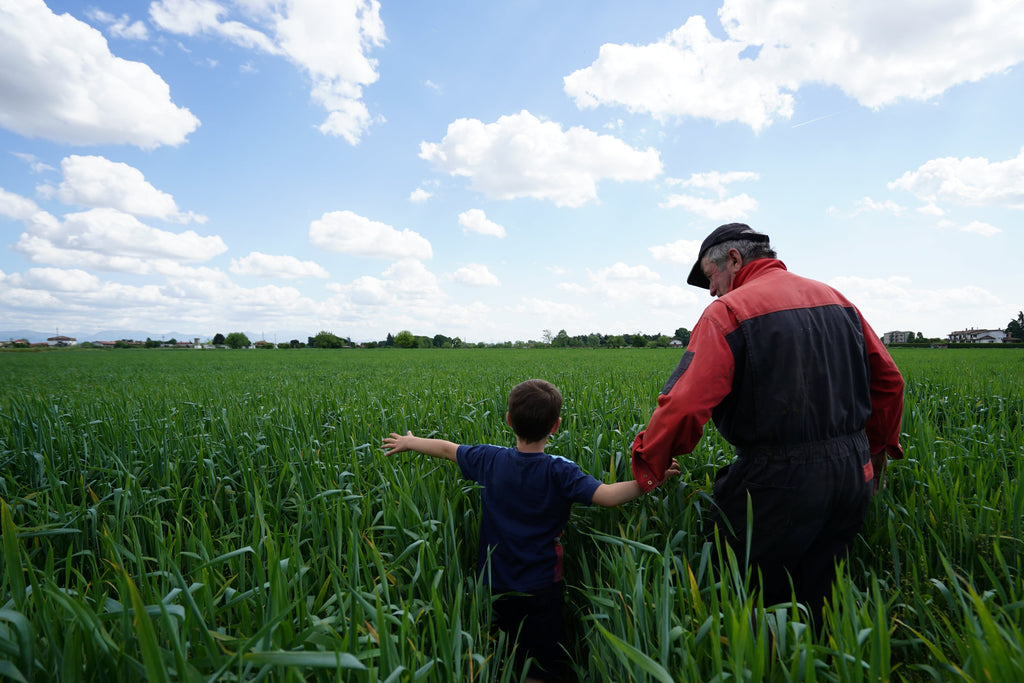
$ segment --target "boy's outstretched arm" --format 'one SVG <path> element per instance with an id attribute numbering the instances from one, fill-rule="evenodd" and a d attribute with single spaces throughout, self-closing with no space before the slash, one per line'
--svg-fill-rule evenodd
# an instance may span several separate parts
<path id="1" fill-rule="evenodd" d="M 611 484 L 601 484 L 594 493 L 591 503 L 604 507 L 613 507 L 634 500 L 644 493 L 635 479 Z M 672 459 L 663 479 L 659 485 L 672 476 L 680 475 L 680 469 L 677 461 Z"/>
<path id="2" fill-rule="evenodd" d="M 408 451 L 412 451 L 427 455 L 452 461 L 456 461 L 458 444 L 446 440 L 418 437 L 414 436 L 410 430 L 405 436 L 392 433 L 383 439 L 382 447 L 386 450 L 385 456 Z"/>

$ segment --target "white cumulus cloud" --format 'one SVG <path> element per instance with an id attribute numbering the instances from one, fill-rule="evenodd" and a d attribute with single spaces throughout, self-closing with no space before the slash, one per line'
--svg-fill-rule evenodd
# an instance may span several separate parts
<path id="1" fill-rule="evenodd" d="M 600 297 L 603 302 L 618 303 L 641 301 L 652 308 L 668 308 L 686 306 L 696 302 L 696 294 L 678 285 L 666 285 L 659 283 L 660 275 L 646 266 L 630 266 L 620 261 L 611 266 L 593 271 L 588 269 L 590 291 Z"/>
<path id="2" fill-rule="evenodd" d="M 65 266 L 89 267 L 103 270 L 142 273 L 153 272 L 153 267 L 145 264 L 150 261 L 189 262 L 201 262 L 223 253 L 227 248 L 220 236 L 202 236 L 191 230 L 178 233 L 157 229 L 146 225 L 133 216 L 113 209 L 92 209 L 87 211 L 67 214 L 62 221 L 45 212 L 38 212 L 25 222 L 26 228 L 14 248 L 34 262 Z"/>
<path id="3" fill-rule="evenodd" d="M 26 220 L 39 211 L 38 205 L 32 200 L 17 194 L 9 192 L 0 187 L 0 214 L 18 220 Z"/>
<path id="4" fill-rule="evenodd" d="M 304 0 L 300 2 L 253 2 L 219 3 L 212 0 L 159 0 L 150 6 L 150 18 L 165 31 L 192 36 L 200 34 L 215 35 L 242 47 L 283 56 L 303 70 L 311 79 L 311 98 L 327 111 L 327 118 L 318 126 L 321 133 L 341 137 L 355 146 L 374 120 L 362 99 L 362 88 L 379 80 L 376 61 L 367 53 L 387 40 L 378 0 Z M 232 18 L 234 9 L 240 16 Z"/>
<path id="5" fill-rule="evenodd" d="M 328 289 L 336 294 L 339 303 L 361 307 L 393 307 L 397 309 L 409 309 L 423 313 L 441 305 L 447 297 L 441 289 L 437 277 L 420 261 L 414 258 L 404 258 L 397 261 L 382 272 L 381 277 L 362 276 L 347 284 L 330 284 Z"/>
<path id="6" fill-rule="evenodd" d="M 200 34 L 217 35 L 241 47 L 258 49 L 276 55 L 281 51 L 266 34 L 237 20 L 226 20 L 222 18 L 229 13 L 229 9 L 222 4 L 211 0 L 159 0 L 150 4 L 149 10 L 150 18 L 155 25 L 168 32 L 192 36 Z"/>
<path id="7" fill-rule="evenodd" d="M 164 145 L 180 145 L 200 123 L 189 110 L 172 103 L 168 84 L 147 65 L 115 57 L 99 31 L 67 14 L 55 15 L 42 0 L 8 0 L 0 4 L 0 90 L 3 94 L 3 104 L 0 108 L 0 125 L 21 135 L 80 145 L 109 144 L 128 144 L 149 149 Z"/>
<path id="8" fill-rule="evenodd" d="M 183 222 L 194 220 L 204 223 L 205 217 L 180 212 L 172 196 L 156 188 L 146 181 L 141 171 L 125 163 L 111 161 L 101 156 L 87 156 L 71 155 L 61 161 L 63 180 L 56 189 L 43 185 L 36 189 L 44 196 L 52 195 L 65 204 L 101 208 L 110 208 L 137 216 L 152 217 Z"/>
<path id="9" fill-rule="evenodd" d="M 580 107 L 619 106 L 664 120 L 673 117 L 697 117 L 745 124 L 757 132 L 777 120 L 792 117 L 795 93 L 806 84 L 834 85 L 863 106 L 876 109 L 903 99 L 928 100 L 959 84 L 977 81 L 1024 61 L 1024 4 L 1012 2 L 965 2 L 961 0 L 937 0 L 894 3 L 882 0 L 824 4 L 815 0 L 724 0 L 719 15 L 726 37 L 713 36 L 702 16 L 692 16 L 662 39 L 645 45 L 604 44 L 593 64 L 564 77 L 564 89 Z"/>
<path id="10" fill-rule="evenodd" d="M 740 41 L 716 39 L 710 32 L 703 18 L 695 15 L 660 41 L 648 45 L 608 44 L 601 46 L 598 57 L 591 66 L 578 70 L 564 78 L 565 92 L 582 108 L 592 108 L 603 105 L 621 105 L 631 112 L 648 113 L 661 120 L 671 117 L 699 117 L 722 121 L 737 121 L 759 131 L 777 118 L 789 118 L 793 112 L 793 96 L 772 74 L 741 55 L 748 45 Z"/>
<path id="11" fill-rule="evenodd" d="M 407 229 L 399 230 L 389 225 L 360 216 L 350 211 L 345 210 L 326 213 L 319 219 L 312 222 L 309 231 L 310 240 L 315 246 L 328 250 L 358 256 L 393 258 L 431 259 L 433 255 L 430 242 L 418 233 Z"/>
<path id="12" fill-rule="evenodd" d="M 929 203 L 944 202 L 967 206 L 998 206 L 1024 210 L 1024 147 L 1015 158 L 993 162 L 981 157 L 968 157 L 962 158 L 946 157 L 929 160 L 916 170 L 906 172 L 898 179 L 889 183 L 889 189 L 902 189 Z"/>
<path id="13" fill-rule="evenodd" d="M 439 171 L 470 178 L 472 188 L 492 198 L 502 199 L 531 198 L 549 200 L 560 206 L 577 207 L 597 200 L 597 184 L 603 180 L 627 181 L 650 180 L 661 173 L 662 165 L 658 152 L 652 148 L 637 150 L 611 135 L 602 135 L 579 126 L 564 130 L 558 123 L 542 120 L 524 110 L 517 114 L 503 116 L 489 125 L 475 119 L 458 119 L 449 125 L 445 136 L 440 143 L 421 142 L 419 156 L 433 164 Z"/>

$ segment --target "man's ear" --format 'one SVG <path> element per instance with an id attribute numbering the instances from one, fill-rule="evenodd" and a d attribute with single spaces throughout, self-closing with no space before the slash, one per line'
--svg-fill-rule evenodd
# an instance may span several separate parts
<path id="1" fill-rule="evenodd" d="M 509 412 L 506 412 L 505 417 L 506 422 L 511 429 L 512 426 Z"/>
<path id="2" fill-rule="evenodd" d="M 728 251 L 727 256 L 727 263 L 730 268 L 733 268 L 738 271 L 744 264 L 742 254 L 737 249 L 733 248 Z"/>

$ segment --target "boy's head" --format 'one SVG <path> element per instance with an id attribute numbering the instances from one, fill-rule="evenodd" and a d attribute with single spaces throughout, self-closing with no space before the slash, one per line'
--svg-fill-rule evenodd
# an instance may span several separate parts
<path id="1" fill-rule="evenodd" d="M 508 398 L 508 422 L 517 436 L 527 442 L 537 442 L 549 436 L 558 423 L 563 400 L 559 390 L 549 382 L 538 379 L 531 379 L 516 385 L 511 391 Z"/>

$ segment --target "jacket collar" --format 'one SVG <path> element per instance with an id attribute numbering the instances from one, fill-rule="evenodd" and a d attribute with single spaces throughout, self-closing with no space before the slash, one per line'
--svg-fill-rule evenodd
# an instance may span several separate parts
<path id="1" fill-rule="evenodd" d="M 758 278 L 767 273 L 779 270 L 786 271 L 787 269 L 784 263 L 778 259 L 769 259 L 761 258 L 744 265 L 737 273 L 733 282 L 730 292 L 735 290 L 747 282 Z"/>

